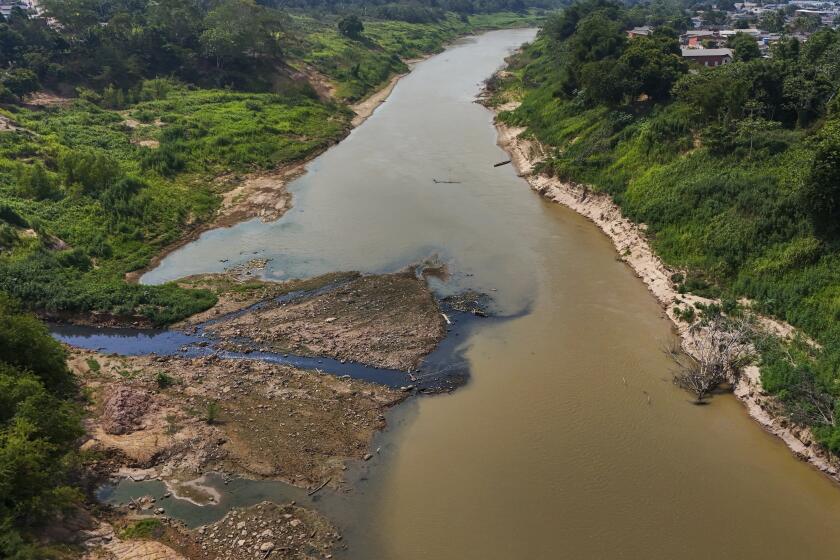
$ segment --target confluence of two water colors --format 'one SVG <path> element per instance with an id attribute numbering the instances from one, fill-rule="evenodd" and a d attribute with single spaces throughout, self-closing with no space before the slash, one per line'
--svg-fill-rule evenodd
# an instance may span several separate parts
<path id="1" fill-rule="evenodd" d="M 457 428 L 456 427 L 456 429 L 457 429 Z M 384 474 L 384 473 L 383 472 L 383 474 Z"/>

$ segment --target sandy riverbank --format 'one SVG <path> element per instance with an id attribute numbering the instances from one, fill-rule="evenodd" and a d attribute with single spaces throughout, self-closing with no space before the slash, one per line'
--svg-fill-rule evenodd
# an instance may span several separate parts
<path id="1" fill-rule="evenodd" d="M 585 186 L 534 173 L 534 166 L 545 157 L 546 150 L 537 142 L 521 137 L 526 128 L 510 127 L 497 121 L 498 145 L 510 154 L 512 164 L 533 189 L 549 200 L 565 206 L 590 220 L 610 238 L 620 257 L 637 274 L 660 304 L 684 341 L 690 325 L 675 316 L 675 309 L 698 304 L 720 303 L 713 300 L 679 292 L 671 277 L 676 272 L 665 265 L 653 251 L 647 240 L 644 225 L 635 224 L 625 217 L 609 195 L 593 191 Z M 746 367 L 733 393 L 745 406 L 749 414 L 770 433 L 778 437 L 801 459 L 808 462 L 836 481 L 840 483 L 840 462 L 816 444 L 808 428 L 792 424 L 788 418 L 780 414 L 781 406 L 761 387 L 759 367 L 753 365 Z M 774 336 L 790 337 L 796 331 L 789 324 L 766 317 L 759 317 L 759 323 Z M 517 103 L 513 102 L 493 108 L 496 114 L 516 108 Z"/>

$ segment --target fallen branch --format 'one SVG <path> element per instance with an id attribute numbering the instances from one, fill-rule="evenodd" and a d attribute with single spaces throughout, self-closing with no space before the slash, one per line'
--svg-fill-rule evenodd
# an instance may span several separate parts
<path id="1" fill-rule="evenodd" d="M 306 495 L 311 496 L 315 494 L 323 488 L 330 482 L 332 477 L 328 477 L 325 481 L 316 488 L 310 491 L 310 492 Z"/>

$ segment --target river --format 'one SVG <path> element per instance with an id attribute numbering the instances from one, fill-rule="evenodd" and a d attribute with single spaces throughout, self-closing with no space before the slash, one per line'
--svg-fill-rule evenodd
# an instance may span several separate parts
<path id="1" fill-rule="evenodd" d="M 334 270 L 389 271 L 431 256 L 448 264 L 452 279 L 434 287 L 441 292 L 470 287 L 492 293 L 503 313 L 519 315 L 475 329 L 463 343 L 472 374 L 469 384 L 449 395 L 413 399 L 392 413 L 388 430 L 374 444 L 381 449 L 344 505 L 334 506 L 352 558 L 393 560 L 601 558 L 663 559 L 836 557 L 840 546 L 840 491 L 755 424 L 731 395 L 716 396 L 709 406 L 698 407 L 669 380 L 670 365 L 661 350 L 672 336 L 671 326 L 641 282 L 618 260 L 609 240 L 591 224 L 567 209 L 543 201 L 509 166 L 492 167 L 507 156 L 497 147 L 491 113 L 473 102 L 481 84 L 512 49 L 533 36 L 533 30 L 505 30 L 461 41 L 444 52 L 417 65 L 369 120 L 309 166 L 309 172 L 290 185 L 295 206 L 282 219 L 268 224 L 255 220 L 210 232 L 170 255 L 141 281 L 155 284 L 193 273 L 215 271 L 256 256 L 272 259 L 265 275 L 273 279 L 309 276 Z"/>

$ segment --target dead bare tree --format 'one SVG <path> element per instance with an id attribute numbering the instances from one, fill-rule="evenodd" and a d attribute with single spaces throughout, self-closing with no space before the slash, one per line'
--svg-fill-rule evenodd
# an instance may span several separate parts
<path id="1" fill-rule="evenodd" d="M 674 372 L 674 382 L 681 387 L 694 393 L 696 397 L 695 404 L 702 404 L 711 391 L 726 382 L 733 384 L 737 382 L 743 368 L 753 358 L 753 347 L 751 343 L 752 329 L 750 321 L 719 316 L 711 319 L 703 319 L 690 326 L 683 340 L 684 353 L 677 347 L 669 348 L 667 352 L 677 366 Z"/>

